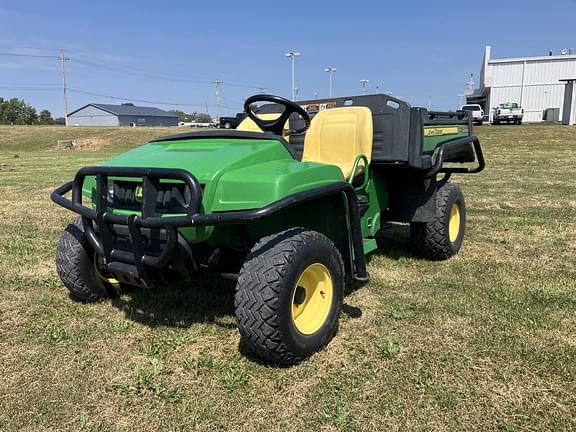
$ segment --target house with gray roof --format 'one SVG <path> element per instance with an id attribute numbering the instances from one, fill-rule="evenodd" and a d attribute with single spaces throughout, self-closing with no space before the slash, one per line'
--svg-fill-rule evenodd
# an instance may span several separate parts
<path id="1" fill-rule="evenodd" d="M 91 103 L 80 108 L 74 111 L 68 115 L 68 124 L 74 126 L 178 126 L 179 119 L 176 114 L 153 107 L 146 107 L 130 105 L 120 105 Z"/>

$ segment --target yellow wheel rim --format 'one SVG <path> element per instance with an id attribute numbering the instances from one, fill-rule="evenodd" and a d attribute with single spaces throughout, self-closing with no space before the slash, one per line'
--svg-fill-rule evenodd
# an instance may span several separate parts
<path id="1" fill-rule="evenodd" d="M 319 263 L 314 263 L 306 268 L 300 277 L 294 289 L 292 297 L 292 319 L 295 326 L 298 331 L 303 334 L 308 335 L 315 333 L 322 327 L 328 317 L 331 309 L 333 298 L 333 281 L 329 271 L 325 266 Z"/>
<path id="2" fill-rule="evenodd" d="M 457 239 L 460 231 L 460 218 L 461 220 L 460 212 L 460 208 L 458 204 L 454 203 L 451 209 L 449 220 L 449 236 L 450 242 L 454 243 Z"/>
<path id="3" fill-rule="evenodd" d="M 96 274 L 100 280 L 101 279 L 104 282 L 110 284 L 115 285 L 119 283 L 117 279 L 113 278 L 107 277 L 101 272 L 99 266 L 98 267 L 97 257 L 95 253 L 94 258 L 94 266 Z"/>

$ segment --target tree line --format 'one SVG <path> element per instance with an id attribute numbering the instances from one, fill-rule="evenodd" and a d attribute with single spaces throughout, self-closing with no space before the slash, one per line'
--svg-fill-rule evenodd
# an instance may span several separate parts
<path id="1" fill-rule="evenodd" d="M 35 108 L 24 101 L 17 98 L 5 99 L 0 96 L 0 124 L 27 125 L 40 124 L 45 125 L 60 124 L 64 124 L 64 119 L 61 118 L 53 119 L 49 110 L 43 110 L 38 113 Z"/>
<path id="2" fill-rule="evenodd" d="M 188 122 L 207 123 L 211 123 L 212 119 L 210 115 L 206 113 L 200 113 L 196 112 L 190 113 L 186 113 L 182 111 L 176 110 L 171 110 L 170 112 L 178 116 L 180 122 Z"/>

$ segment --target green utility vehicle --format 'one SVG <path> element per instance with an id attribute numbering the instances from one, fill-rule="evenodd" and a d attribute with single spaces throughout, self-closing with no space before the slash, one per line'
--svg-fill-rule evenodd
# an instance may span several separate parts
<path id="1" fill-rule="evenodd" d="M 306 358 L 327 344 L 336 332 L 346 280 L 367 281 L 366 255 L 377 250 L 376 233 L 391 222 L 409 223 L 416 250 L 420 255 L 433 260 L 447 259 L 457 253 L 463 241 L 466 214 L 464 198 L 458 186 L 448 181 L 452 173 L 476 173 L 485 167 L 479 140 L 473 134 L 468 112 L 446 113 L 428 111 L 387 95 L 369 95 L 294 103 L 278 96 L 257 95 L 245 100 L 245 113 L 261 132 L 215 130 L 166 136 L 115 157 L 100 166 L 82 167 L 71 182 L 63 184 L 50 195 L 54 202 L 81 215 L 64 230 L 56 251 L 57 272 L 73 299 L 94 301 L 120 294 L 127 286 L 148 287 L 164 286 L 191 275 L 200 273 L 236 280 L 235 309 L 240 334 L 253 354 L 275 364 L 291 364 Z"/>

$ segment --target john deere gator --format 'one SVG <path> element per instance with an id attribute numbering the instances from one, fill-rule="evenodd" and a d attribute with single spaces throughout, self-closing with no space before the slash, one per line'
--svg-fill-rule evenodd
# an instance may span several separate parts
<path id="1" fill-rule="evenodd" d="M 449 180 L 453 174 L 478 173 L 485 167 L 479 140 L 472 133 L 471 119 L 466 112 L 435 112 L 413 106 L 392 96 L 377 94 L 294 103 L 278 96 L 256 95 L 247 99 L 244 106 L 247 118 L 238 130 L 195 132 L 162 137 L 96 166 L 81 167 L 73 180 L 60 186 L 50 195 L 54 202 L 80 215 L 64 230 L 56 251 L 56 270 L 72 298 L 82 301 L 96 301 L 120 294 L 129 287 L 170 289 L 171 284 L 196 273 L 236 280 L 235 312 L 241 336 L 252 353 L 274 364 L 292 364 L 306 358 L 326 345 L 336 333 L 346 280 L 369 281 L 365 255 L 377 252 L 376 234 L 391 223 L 408 223 L 417 254 L 432 260 L 448 259 L 460 250 L 465 233 L 466 209 L 462 190 Z"/>

